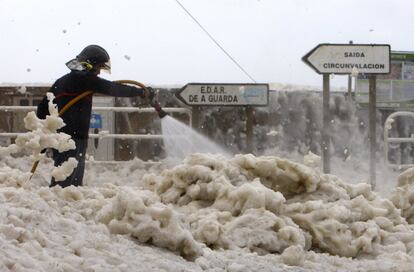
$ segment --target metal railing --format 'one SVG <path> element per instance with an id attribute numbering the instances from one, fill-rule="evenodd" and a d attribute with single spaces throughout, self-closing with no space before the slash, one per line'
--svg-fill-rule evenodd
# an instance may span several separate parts
<path id="1" fill-rule="evenodd" d="M 101 133 L 96 134 L 88 134 L 91 139 L 95 138 L 104 139 L 112 138 L 113 139 L 162 139 L 168 136 L 160 134 L 123 134 Z M 92 107 L 92 111 L 108 111 L 130 113 L 136 112 L 141 113 L 156 113 L 156 111 L 152 108 L 121 107 Z M 0 111 L 9 112 L 27 112 L 36 110 L 37 107 L 33 106 L 0 106 Z M 192 110 L 185 108 L 175 108 L 170 107 L 162 109 L 168 113 L 183 113 L 189 115 L 189 124 L 191 127 L 192 121 Z M 22 132 L 0 132 L 0 137 L 16 137 L 25 133 Z"/>
<path id="2" fill-rule="evenodd" d="M 399 163 L 401 164 L 392 163 L 390 162 L 388 157 L 389 153 L 389 144 L 394 143 L 398 144 L 405 143 L 414 143 L 414 138 L 408 137 L 389 137 L 389 132 L 392 128 L 392 124 L 397 117 L 410 117 L 414 118 L 414 112 L 402 111 L 398 112 L 395 112 L 389 115 L 386 120 L 384 124 L 384 146 L 385 160 L 388 165 L 388 166 L 401 169 L 402 168 L 414 167 L 414 164 L 405 164 Z"/>

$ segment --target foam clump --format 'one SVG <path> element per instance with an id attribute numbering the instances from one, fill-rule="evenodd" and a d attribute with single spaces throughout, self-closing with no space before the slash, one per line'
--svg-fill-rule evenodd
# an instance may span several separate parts
<path id="1" fill-rule="evenodd" d="M 48 148 L 53 148 L 61 152 L 76 148 L 73 140 L 71 140 L 70 136 L 64 133 L 56 133 L 57 129 L 58 129 L 64 126 L 62 119 L 56 116 L 47 116 L 45 120 L 38 119 L 34 112 L 29 112 L 27 116 L 24 119 L 25 127 L 31 131 L 17 137 L 16 140 L 16 145 L 21 148 L 25 148 L 33 151 L 33 155 L 38 155 L 43 149 Z"/>
<path id="2" fill-rule="evenodd" d="M 243 175 L 242 170 L 237 163 L 238 159 L 230 161 L 217 157 L 199 154 L 188 156 L 184 163 L 170 170 L 164 171 L 162 176 L 153 176 L 157 185 L 155 190 L 164 203 L 174 205 L 187 216 L 193 236 L 199 241 L 213 248 L 246 248 L 262 254 L 270 252 L 281 252 L 286 248 L 292 245 L 297 245 L 304 247 L 310 243 L 309 239 L 290 218 L 283 216 L 282 212 L 285 199 L 280 192 L 276 192 L 262 185 L 258 178 L 248 181 L 248 177 Z"/>
<path id="3" fill-rule="evenodd" d="M 56 167 L 53 169 L 51 174 L 55 179 L 55 180 L 59 182 L 64 180 L 72 174 L 73 170 L 77 167 L 78 163 L 78 162 L 74 157 L 70 158 L 61 165 Z"/>
<path id="4" fill-rule="evenodd" d="M 279 192 L 285 197 L 289 197 L 298 194 L 315 191 L 321 180 L 320 174 L 315 170 L 304 165 L 276 157 L 270 156 L 256 157 L 252 155 L 236 155 L 233 160 L 238 166 L 239 164 L 241 174 L 249 180 L 256 178 L 259 178 L 262 184 L 274 191 Z"/>
<path id="5" fill-rule="evenodd" d="M 31 174 L 27 172 L 24 172 L 18 169 L 14 169 L 7 166 L 2 166 L 4 167 L 0 167 L 0 188 L 3 187 L 14 187 L 16 188 L 21 187 L 25 187 L 25 182 L 30 178 Z"/>
<path id="6" fill-rule="evenodd" d="M 59 116 L 56 105 L 53 103 L 54 95 L 51 93 L 46 93 L 49 100 L 48 107 L 50 115 L 47 115 L 45 119 L 39 119 L 34 112 L 29 112 L 24 119 L 25 128 L 29 130 L 26 134 L 20 135 L 16 138 L 16 144 L 19 148 L 31 150 L 35 158 L 39 160 L 41 151 L 47 148 L 53 148 L 61 152 L 67 151 L 75 148 L 75 144 L 69 135 L 62 133 L 58 133 L 57 130 L 65 126 L 65 124 Z"/>
<path id="7" fill-rule="evenodd" d="M 296 246 L 292 246 L 284 250 L 284 251 L 281 256 L 284 263 L 291 266 L 302 266 L 305 260 L 304 251 L 303 253 L 303 248 Z"/>
<path id="8" fill-rule="evenodd" d="M 304 156 L 304 164 L 309 167 L 313 168 L 317 168 L 321 167 L 321 157 L 315 154 L 310 151 L 309 151 L 307 155 Z"/>
<path id="9" fill-rule="evenodd" d="M 200 244 L 196 242 L 185 226 L 184 220 L 170 207 L 159 202 L 159 198 L 149 191 L 135 191 L 122 189 L 113 197 L 112 201 L 102 208 L 96 217 L 96 221 L 106 224 L 111 232 L 117 234 L 130 234 L 143 243 L 149 242 L 157 246 L 178 252 L 188 259 L 194 259 L 202 254 Z"/>
<path id="10" fill-rule="evenodd" d="M 409 224 L 414 224 L 414 168 L 410 168 L 405 171 L 399 175 L 398 180 L 398 186 L 394 189 L 390 198 L 391 200 L 397 208 L 401 209 L 402 216 L 406 219 Z"/>
<path id="11" fill-rule="evenodd" d="M 53 93 L 47 93 L 49 101 L 48 104 L 50 114 L 44 119 L 39 119 L 33 111 L 28 113 L 24 119 L 25 128 L 30 130 L 16 137 L 15 143 L 5 147 L 0 147 L 0 157 L 4 158 L 13 154 L 23 154 L 31 159 L 31 161 L 38 161 L 45 157 L 45 153 L 43 151 L 49 148 L 52 148 L 60 152 L 69 151 L 67 150 L 75 149 L 75 143 L 68 134 L 57 132 L 58 129 L 62 128 L 65 124 L 58 114 L 56 105 L 52 102 L 54 98 Z M 52 170 L 52 176 L 56 177 L 59 180 L 63 180 L 72 173 L 77 164 L 76 158 L 71 158 L 69 161 L 65 162 L 62 166 L 56 167 Z M 11 185 L 10 181 L 17 186 L 23 186 L 24 182 L 30 179 L 30 173 L 21 172 L 16 174 L 18 170 L 14 170 L 12 176 L 12 177 L 0 179 L 0 183 L 6 184 L 6 186 Z"/>
<path id="12" fill-rule="evenodd" d="M 317 169 L 276 157 L 256 157 L 252 155 L 237 155 L 230 160 L 209 155 L 193 154 L 181 164 L 170 170 L 166 170 L 160 176 L 148 175 L 145 182 L 157 193 L 163 203 L 173 205 L 179 211 L 185 214 L 190 225 L 190 230 L 195 239 L 214 249 L 221 248 L 228 249 L 243 248 L 261 254 L 285 252 L 286 263 L 292 262 L 289 257 L 291 252 L 314 249 L 343 257 L 374 256 L 391 251 L 411 252 L 414 240 L 412 230 L 391 201 L 381 198 L 371 191 L 370 185 L 364 184 L 347 184 L 334 176 L 322 174 Z"/>

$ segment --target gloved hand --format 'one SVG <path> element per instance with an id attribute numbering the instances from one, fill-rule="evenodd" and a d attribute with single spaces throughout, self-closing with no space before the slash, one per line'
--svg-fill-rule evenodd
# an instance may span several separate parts
<path id="1" fill-rule="evenodd" d="M 150 101 L 152 101 L 154 99 L 156 92 L 152 87 L 146 87 L 146 89 L 144 89 L 144 94 L 143 98 L 145 98 L 149 100 Z"/>

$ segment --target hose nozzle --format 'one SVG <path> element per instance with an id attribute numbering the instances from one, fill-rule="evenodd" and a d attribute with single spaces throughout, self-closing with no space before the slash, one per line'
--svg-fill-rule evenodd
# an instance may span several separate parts
<path id="1" fill-rule="evenodd" d="M 157 113 L 159 117 L 159 118 L 163 118 L 167 115 L 169 114 L 163 110 L 159 102 L 157 101 L 152 101 L 151 106 L 153 106 Z"/>

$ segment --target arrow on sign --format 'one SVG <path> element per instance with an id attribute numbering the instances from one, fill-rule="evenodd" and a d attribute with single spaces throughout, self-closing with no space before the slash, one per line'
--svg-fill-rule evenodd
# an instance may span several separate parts
<path id="1" fill-rule="evenodd" d="M 373 74 L 388 74 L 390 71 L 390 45 L 378 44 L 319 44 L 301 59 L 319 74 L 350 74 L 354 73 Z"/>
<path id="2" fill-rule="evenodd" d="M 189 106 L 245 106 L 266 106 L 268 103 L 268 98 L 269 88 L 268 84 L 235 84 L 203 83 L 189 83 L 183 87 L 180 91 L 176 93 L 177 98 L 179 99 Z"/>

